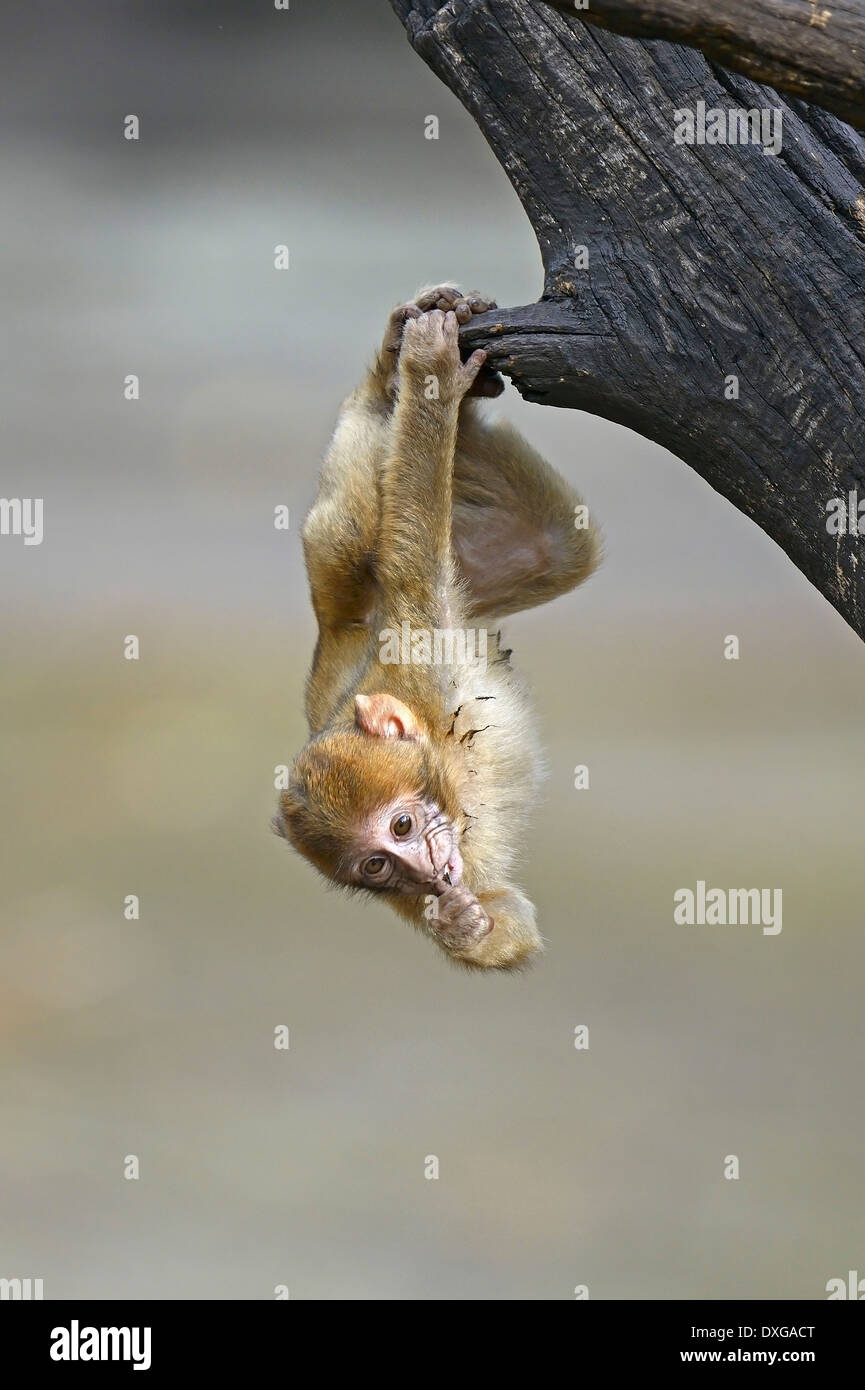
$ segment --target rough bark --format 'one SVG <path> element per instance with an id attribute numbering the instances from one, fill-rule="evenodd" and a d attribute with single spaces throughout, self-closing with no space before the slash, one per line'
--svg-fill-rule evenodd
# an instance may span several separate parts
<path id="1" fill-rule="evenodd" d="M 861 636 L 865 636 L 865 564 L 858 563 L 865 536 L 829 533 L 827 504 L 854 492 L 865 503 L 865 139 L 831 115 L 713 66 L 693 48 L 626 38 L 565 17 L 539 0 L 391 0 L 415 48 L 471 111 L 513 183 L 538 238 L 546 271 L 541 302 L 486 315 L 461 331 L 466 349 L 483 346 L 528 400 L 590 411 L 626 425 L 672 450 L 775 539 Z M 710 107 L 783 108 L 783 149 L 778 157 L 764 154 L 760 145 L 683 145 L 674 143 L 674 111 L 701 101 Z M 575 269 L 581 246 L 588 250 L 588 269 Z M 738 399 L 729 399 L 731 377 L 738 381 Z"/>
<path id="2" fill-rule="evenodd" d="M 865 0 L 588 0 L 588 8 L 578 9 L 575 0 L 546 0 L 565 13 L 630 36 L 667 39 L 696 47 L 712 60 L 826 108 L 858 127 L 865 127 Z"/>

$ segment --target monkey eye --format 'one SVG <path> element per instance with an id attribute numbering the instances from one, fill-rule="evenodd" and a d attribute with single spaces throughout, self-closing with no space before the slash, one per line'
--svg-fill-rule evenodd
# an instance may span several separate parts
<path id="1" fill-rule="evenodd" d="M 380 878 L 389 865 L 389 861 L 386 855 L 373 855 L 366 860 L 362 866 L 362 872 L 365 878 Z"/>
<path id="2" fill-rule="evenodd" d="M 412 817 L 404 813 L 395 818 L 391 826 L 391 831 L 395 837 L 402 838 L 409 834 L 413 827 Z"/>

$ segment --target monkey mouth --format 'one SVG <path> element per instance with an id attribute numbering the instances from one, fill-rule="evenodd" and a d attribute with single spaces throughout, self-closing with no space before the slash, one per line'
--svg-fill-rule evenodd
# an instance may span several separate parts
<path id="1" fill-rule="evenodd" d="M 440 816 L 438 823 L 431 827 L 426 839 L 426 852 L 431 873 L 427 877 L 425 891 L 441 896 L 452 886 L 457 886 L 462 882 L 463 862 L 458 846 L 458 839 L 454 827 L 444 816 Z"/>
<path id="2" fill-rule="evenodd" d="M 458 886 L 462 880 L 463 862 L 459 850 L 454 846 L 447 862 L 438 877 L 438 881 L 445 886 Z"/>

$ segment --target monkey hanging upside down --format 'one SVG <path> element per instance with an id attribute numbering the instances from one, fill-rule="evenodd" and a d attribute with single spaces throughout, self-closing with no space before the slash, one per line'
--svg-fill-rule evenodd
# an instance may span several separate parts
<path id="1" fill-rule="evenodd" d="M 512 879 L 514 861 L 537 785 L 540 753 L 527 700 L 495 633 L 488 663 L 478 662 L 475 640 L 486 636 L 481 625 L 549 601 L 587 579 L 600 559 L 595 526 L 576 526 L 579 497 L 510 426 L 481 419 L 474 397 L 499 395 L 505 386 L 479 351 L 460 361 L 458 326 L 495 303 L 445 286 L 425 290 L 391 314 L 383 344 L 366 379 L 344 404 L 324 467 L 318 498 L 303 527 L 303 544 L 319 634 L 305 699 L 311 739 L 296 759 L 274 825 L 326 877 L 349 888 L 374 893 L 436 941 L 452 959 L 468 967 L 512 969 L 543 948 L 533 905 Z M 400 632 L 403 660 L 383 656 L 385 633 Z M 430 645 L 430 634 L 471 638 Z"/>

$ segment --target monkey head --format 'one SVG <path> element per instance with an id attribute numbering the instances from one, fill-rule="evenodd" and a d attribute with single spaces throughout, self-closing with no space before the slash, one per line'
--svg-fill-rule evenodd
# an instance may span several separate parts
<path id="1" fill-rule="evenodd" d="M 397 900 L 435 896 L 442 911 L 430 914 L 431 932 L 446 950 L 460 955 L 492 931 L 493 924 L 463 881 L 463 862 L 460 850 L 461 829 L 465 818 L 456 798 L 446 753 L 431 740 L 426 729 L 408 706 L 389 694 L 356 695 L 353 722 L 313 739 L 294 761 L 288 787 L 282 794 L 275 828 L 326 877 L 346 887 L 390 895 Z"/>
<path id="2" fill-rule="evenodd" d="M 506 885 L 477 894 L 465 881 L 461 842 L 466 817 L 459 800 L 461 760 L 455 748 L 433 733 L 433 725 L 389 693 L 357 694 L 352 714 L 311 740 L 295 760 L 274 827 L 326 877 L 349 889 L 381 894 L 398 913 L 422 927 L 452 959 L 471 969 L 520 970 L 542 947 L 533 906 L 519 888 Z"/>

